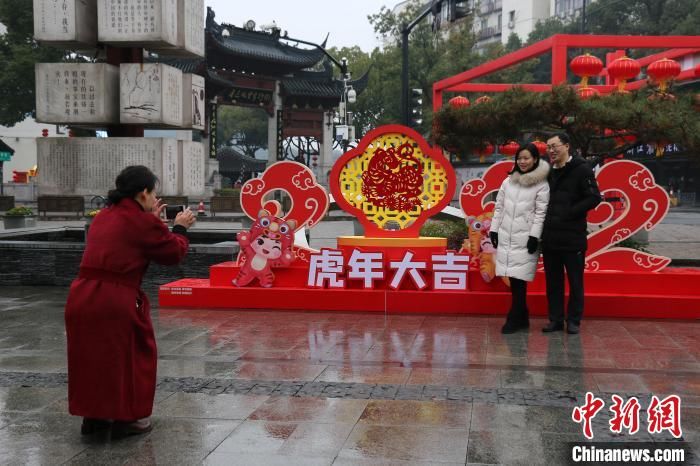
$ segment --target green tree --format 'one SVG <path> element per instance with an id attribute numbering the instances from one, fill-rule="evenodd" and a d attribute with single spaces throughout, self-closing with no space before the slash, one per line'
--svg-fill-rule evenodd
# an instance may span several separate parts
<path id="1" fill-rule="evenodd" d="M 225 105 L 218 108 L 217 123 L 217 139 L 224 145 L 235 145 L 243 149 L 244 154 L 253 157 L 258 149 L 267 149 L 268 145 L 268 118 L 263 109 L 238 106 L 229 106 Z"/>
<path id="2" fill-rule="evenodd" d="M 0 0 L 0 22 L 7 27 L 7 32 L 0 36 L 0 89 L 0 124 L 10 127 L 35 113 L 35 80 L 34 67 L 35 63 L 48 62 L 58 62 L 64 60 L 64 51 L 39 45 L 32 39 L 33 31 L 32 0 Z"/>
<path id="3" fill-rule="evenodd" d="M 445 30 L 434 31 L 430 21 L 427 17 L 413 29 L 409 37 L 409 88 L 419 88 L 423 90 L 423 122 L 417 130 L 426 134 L 432 123 L 432 86 L 434 82 L 470 68 L 482 60 L 474 50 L 476 39 L 473 33 L 471 18 L 466 18 L 453 25 L 446 34 Z M 382 7 L 378 13 L 367 17 L 377 33 L 387 43 L 383 49 L 375 49 L 371 55 L 373 66 L 369 87 L 366 92 L 367 98 L 372 100 L 370 112 L 373 116 L 373 126 L 390 123 L 396 123 L 402 120 L 400 105 L 401 99 L 401 27 L 416 18 L 425 6 L 423 2 L 413 0 L 401 14 L 396 15 L 386 7 Z"/>
<path id="4" fill-rule="evenodd" d="M 466 108 L 454 109 L 447 106 L 437 115 L 440 131 L 436 138 L 437 143 L 444 147 L 449 147 L 459 154 L 466 155 L 473 153 L 487 141 L 498 144 L 510 139 L 522 141 L 538 134 L 543 135 L 563 131 L 569 134 L 575 147 L 586 157 L 604 157 L 620 153 L 637 144 L 664 145 L 671 141 L 679 144 L 689 152 L 697 154 L 700 149 L 700 123 L 690 95 L 680 96 L 676 99 L 661 98 L 647 89 L 627 94 L 615 94 L 582 100 L 570 86 L 557 86 L 552 92 L 534 93 L 515 88 L 497 95 L 488 103 Z M 622 133 L 636 136 L 636 140 L 626 146 L 618 146 Z"/>

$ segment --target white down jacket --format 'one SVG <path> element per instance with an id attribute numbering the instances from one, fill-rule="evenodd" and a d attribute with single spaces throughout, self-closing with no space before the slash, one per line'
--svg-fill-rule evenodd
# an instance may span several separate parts
<path id="1" fill-rule="evenodd" d="M 518 278 L 527 281 L 532 281 L 535 274 L 539 253 L 530 254 L 527 250 L 527 243 L 530 235 L 536 238 L 541 237 L 547 207 L 549 199 L 549 188 L 547 177 L 550 167 L 545 161 L 540 159 L 538 167 L 528 173 L 522 174 L 516 171 L 509 176 L 502 184 L 498 193 L 493 217 L 490 229 L 498 233 L 498 246 L 496 252 L 496 275 Z"/>

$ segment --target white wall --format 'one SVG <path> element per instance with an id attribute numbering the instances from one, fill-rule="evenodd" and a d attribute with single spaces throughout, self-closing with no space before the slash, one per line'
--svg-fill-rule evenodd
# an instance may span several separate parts
<path id="1" fill-rule="evenodd" d="M 0 139 L 13 149 L 15 152 L 10 162 L 4 162 L 3 169 L 3 182 L 7 182 L 12 181 L 12 171 L 26 171 L 32 168 L 37 162 L 37 152 L 35 139 L 42 136 L 42 129 L 49 129 L 49 137 L 55 137 L 66 136 L 66 134 L 56 134 L 56 125 L 51 124 L 37 123 L 32 118 L 28 118 L 12 127 L 0 126 Z M 66 129 L 61 126 L 61 131 L 65 133 Z"/>

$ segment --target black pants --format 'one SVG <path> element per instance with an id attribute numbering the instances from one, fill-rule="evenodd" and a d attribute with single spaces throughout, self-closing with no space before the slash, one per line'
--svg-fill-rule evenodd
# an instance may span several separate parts
<path id="1" fill-rule="evenodd" d="M 584 275 L 585 251 L 559 251 L 543 250 L 543 258 L 545 271 L 549 318 L 551 322 L 561 323 L 565 320 L 564 309 L 565 286 L 564 281 L 565 270 L 568 278 L 569 288 L 569 299 L 567 309 L 567 321 L 578 325 L 582 317 L 584 305 Z"/>
<path id="2" fill-rule="evenodd" d="M 512 301 L 511 308 L 507 316 L 507 322 L 508 322 L 518 325 L 527 322 L 529 313 L 527 307 L 526 301 L 527 287 L 527 282 L 523 280 L 511 277 L 509 277 L 511 288 Z"/>

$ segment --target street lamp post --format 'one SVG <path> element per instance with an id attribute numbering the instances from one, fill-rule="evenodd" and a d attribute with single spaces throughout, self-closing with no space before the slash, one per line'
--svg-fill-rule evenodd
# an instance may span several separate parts
<path id="1" fill-rule="evenodd" d="M 343 91 L 339 108 L 339 123 L 336 127 L 336 139 L 339 139 L 342 145 L 343 153 L 347 151 L 349 141 L 354 138 L 354 128 L 352 125 L 352 112 L 347 111 L 348 104 L 355 104 L 357 93 L 352 86 L 347 83 L 351 77 L 350 71 L 347 71 L 342 74 L 343 82 Z M 347 70 L 347 59 L 343 56 L 341 62 L 346 70 Z"/>

